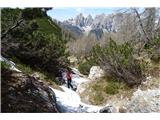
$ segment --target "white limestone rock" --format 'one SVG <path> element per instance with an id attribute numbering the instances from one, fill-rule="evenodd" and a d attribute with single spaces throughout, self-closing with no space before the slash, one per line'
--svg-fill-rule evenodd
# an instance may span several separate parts
<path id="1" fill-rule="evenodd" d="M 98 66 L 92 66 L 90 70 L 90 72 L 88 78 L 92 80 L 95 80 L 100 78 L 105 75 L 104 74 L 105 72 Z"/>
<path id="2" fill-rule="evenodd" d="M 129 101 L 126 107 L 127 108 L 127 112 L 136 113 L 145 113 L 156 112 L 160 112 L 160 89 L 156 89 L 158 90 L 149 90 L 145 91 L 137 90 L 133 95 L 131 99 L 131 101 Z"/>

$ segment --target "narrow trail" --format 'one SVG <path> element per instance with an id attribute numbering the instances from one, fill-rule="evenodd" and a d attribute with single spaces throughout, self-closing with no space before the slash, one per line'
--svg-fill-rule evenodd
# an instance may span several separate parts
<path id="1" fill-rule="evenodd" d="M 64 90 L 64 92 L 51 88 L 54 92 L 55 92 L 57 101 L 57 105 L 60 111 L 61 112 L 65 112 L 70 113 L 74 112 L 75 113 L 98 113 L 100 109 L 104 108 L 103 107 L 91 105 L 88 105 L 82 102 L 80 97 L 78 93 L 77 92 L 67 88 L 65 85 L 61 85 L 63 86 L 59 86 Z M 89 80 L 86 78 L 80 77 L 76 75 L 77 76 L 73 76 L 72 81 L 72 83 L 78 87 L 81 83 L 87 82 Z"/>

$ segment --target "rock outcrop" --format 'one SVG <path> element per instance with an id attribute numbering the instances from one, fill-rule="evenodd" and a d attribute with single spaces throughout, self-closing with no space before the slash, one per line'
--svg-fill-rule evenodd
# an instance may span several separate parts
<path id="1" fill-rule="evenodd" d="M 92 66 L 90 70 L 90 72 L 88 78 L 92 80 L 95 80 L 101 78 L 103 75 L 104 77 L 104 71 L 98 66 Z"/>
<path id="2" fill-rule="evenodd" d="M 133 95 L 130 102 L 127 104 L 126 108 L 127 112 L 136 113 L 145 113 L 156 112 L 160 112 L 160 90 L 158 89 L 156 90 L 151 90 L 145 91 L 137 90 Z"/>
<path id="3" fill-rule="evenodd" d="M 58 110 L 56 104 L 56 98 L 54 92 L 49 88 L 50 87 L 40 80 L 39 80 L 34 77 L 15 71 L 4 69 L 2 69 L 1 80 L 2 87 L 1 88 L 1 111 L 4 112 L 26 112 L 28 113 L 33 112 L 37 113 L 38 112 L 58 112 Z"/>

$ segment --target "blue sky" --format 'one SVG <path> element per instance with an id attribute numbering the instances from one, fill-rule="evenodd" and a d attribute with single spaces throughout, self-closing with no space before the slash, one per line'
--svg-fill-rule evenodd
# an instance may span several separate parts
<path id="1" fill-rule="evenodd" d="M 84 8 L 86 7 L 81 7 L 73 8 L 75 7 L 70 8 L 72 7 L 68 7 L 62 8 L 64 7 L 60 7 L 58 8 L 53 8 L 52 10 L 48 11 L 48 15 L 55 19 L 60 20 L 58 21 L 63 21 L 69 19 L 69 18 L 73 18 L 77 15 L 81 13 L 83 13 L 84 16 L 87 16 L 89 14 L 93 16 L 94 17 L 96 16 L 94 15 L 103 14 L 101 13 L 108 14 L 116 12 L 116 10 L 118 10 L 122 8 L 114 7 L 109 7 L 105 8 L 99 7 L 100 8 L 95 7 L 97 8 L 90 7 Z"/>

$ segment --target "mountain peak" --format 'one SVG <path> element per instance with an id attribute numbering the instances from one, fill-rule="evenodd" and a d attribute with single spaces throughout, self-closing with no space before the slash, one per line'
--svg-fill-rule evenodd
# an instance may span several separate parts
<path id="1" fill-rule="evenodd" d="M 83 18 L 83 13 L 78 14 L 80 15 L 76 15 L 78 16 L 82 16 Z"/>
<path id="2" fill-rule="evenodd" d="M 100 14 L 95 16 L 95 18 L 91 17 L 93 16 L 89 14 L 90 15 L 85 16 L 81 13 L 79 14 L 73 19 L 66 20 L 66 22 L 63 22 L 65 26 L 66 26 L 72 31 L 74 32 L 76 26 L 76 29 L 80 29 L 78 30 L 82 32 L 82 34 L 85 33 L 85 35 L 90 33 L 95 34 L 98 39 L 101 37 L 104 32 L 114 32 L 116 28 L 115 23 L 119 21 L 119 19 L 115 19 L 111 13 L 111 15 L 107 15 L 104 13 Z"/>
<path id="3" fill-rule="evenodd" d="M 90 14 L 86 17 L 88 18 L 92 18 L 93 19 L 91 15 Z"/>
<path id="4" fill-rule="evenodd" d="M 83 27 L 84 25 L 84 19 L 85 19 L 82 13 L 80 13 L 80 14 L 76 16 L 75 20 L 75 24 L 78 26 Z"/>
<path id="5" fill-rule="evenodd" d="M 93 19 L 91 15 L 89 14 L 85 19 L 85 26 L 91 26 L 93 22 Z"/>

